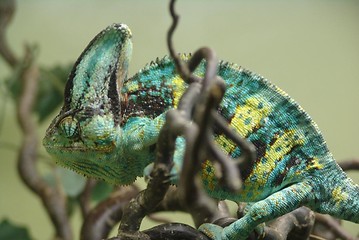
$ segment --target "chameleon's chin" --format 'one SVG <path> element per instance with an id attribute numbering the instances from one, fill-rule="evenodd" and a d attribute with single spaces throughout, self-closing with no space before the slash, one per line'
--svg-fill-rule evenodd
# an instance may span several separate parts
<path id="1" fill-rule="evenodd" d="M 114 156 L 114 153 L 108 153 L 101 151 L 96 151 L 83 147 L 72 148 L 61 147 L 57 147 L 53 145 L 49 145 L 43 144 L 49 154 L 53 157 L 57 164 L 63 167 L 67 168 L 87 177 L 102 180 L 111 184 L 120 185 L 125 185 L 130 184 L 136 180 L 130 177 L 126 169 L 120 166 L 116 161 L 116 156 Z"/>

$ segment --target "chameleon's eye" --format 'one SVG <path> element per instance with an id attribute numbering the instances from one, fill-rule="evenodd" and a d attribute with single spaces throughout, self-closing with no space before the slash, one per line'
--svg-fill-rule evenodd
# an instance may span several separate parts
<path id="1" fill-rule="evenodd" d="M 62 131 L 65 136 L 70 139 L 74 139 L 78 138 L 80 134 L 79 129 L 79 125 L 77 120 L 70 116 L 68 116 L 61 120 L 59 124 L 59 127 Z"/>

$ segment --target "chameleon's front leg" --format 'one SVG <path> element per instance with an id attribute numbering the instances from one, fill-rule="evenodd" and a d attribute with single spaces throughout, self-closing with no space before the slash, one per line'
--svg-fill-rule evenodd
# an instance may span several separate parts
<path id="1" fill-rule="evenodd" d="M 159 133 L 165 121 L 166 111 L 153 119 L 145 117 L 134 117 L 129 119 L 123 128 L 123 144 L 125 147 L 134 151 L 140 151 L 145 148 L 150 146 L 156 144 L 158 139 Z"/>
<path id="2" fill-rule="evenodd" d="M 146 151 L 149 147 L 153 146 L 157 143 L 160 131 L 165 121 L 166 116 L 167 112 L 165 112 L 153 119 L 150 118 L 140 117 L 131 118 L 126 124 L 123 129 L 123 141 L 124 151 L 133 153 L 132 155 L 139 153 L 145 153 L 144 157 L 141 162 L 141 164 L 145 164 L 143 171 L 143 175 L 148 178 L 153 168 L 153 164 L 150 160 L 154 161 L 154 156 L 149 156 Z M 183 137 L 178 137 L 176 140 L 176 144 L 173 159 L 173 164 L 171 172 L 171 183 L 177 183 L 178 181 L 179 173 L 182 167 L 183 157 L 185 146 L 185 141 Z"/>
<path id="3" fill-rule="evenodd" d="M 302 182 L 290 186 L 282 190 L 271 195 L 265 199 L 255 203 L 243 217 L 225 228 L 222 228 L 216 225 L 208 223 L 201 225 L 199 229 L 214 240 L 229 240 L 246 239 L 253 230 L 260 224 L 271 220 L 294 210 L 300 206 L 309 202 L 313 198 L 312 191 L 312 187 L 307 182 Z"/>

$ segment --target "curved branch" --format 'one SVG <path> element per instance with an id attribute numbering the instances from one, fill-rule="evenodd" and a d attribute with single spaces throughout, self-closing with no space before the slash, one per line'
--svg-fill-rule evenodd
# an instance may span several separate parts
<path id="1" fill-rule="evenodd" d="M 19 60 L 18 60 L 13 52 L 7 44 L 6 35 L 7 26 L 11 21 L 15 11 L 15 0 L 3 0 L 1 1 L 0 2 L 0 54 L 9 65 L 13 68 L 18 64 Z"/>
<path id="2" fill-rule="evenodd" d="M 56 237 L 66 240 L 72 239 L 72 232 L 67 214 L 66 199 L 61 193 L 61 191 L 51 187 L 42 179 L 36 167 L 38 144 L 38 137 L 36 131 L 37 125 L 33 119 L 32 112 L 32 108 L 36 99 L 38 82 L 38 68 L 33 63 L 31 50 L 27 47 L 25 62 L 29 62 L 22 75 L 22 89 L 17 108 L 17 116 L 18 122 L 23 133 L 23 142 L 19 152 L 18 161 L 18 171 L 23 182 L 35 193 L 40 197 L 54 225 L 56 232 Z"/>
<path id="3" fill-rule="evenodd" d="M 209 238 L 202 233 L 192 227 L 189 226 L 185 224 L 175 223 L 169 223 L 171 224 L 166 224 L 160 225 L 144 231 L 145 234 L 149 236 L 151 240 L 165 240 L 169 239 L 174 240 L 193 239 L 200 240 L 210 240 Z"/>
<path id="4" fill-rule="evenodd" d="M 129 201 L 137 195 L 139 191 L 135 185 L 125 187 L 121 187 L 111 195 L 111 196 L 100 203 L 93 209 L 89 212 L 82 226 L 81 231 L 80 239 L 85 240 L 94 240 L 103 239 L 107 237 L 109 233 L 116 224 L 121 220 L 123 213 L 124 209 L 127 205 Z"/>

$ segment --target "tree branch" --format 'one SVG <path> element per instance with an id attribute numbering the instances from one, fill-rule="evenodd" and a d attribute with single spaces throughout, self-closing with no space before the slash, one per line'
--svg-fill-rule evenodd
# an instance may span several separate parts
<path id="1" fill-rule="evenodd" d="M 134 185 L 130 185 L 132 186 L 120 187 L 106 199 L 100 203 L 93 209 L 88 213 L 84 222 L 82 226 L 81 231 L 80 240 L 94 240 L 103 239 L 107 237 L 109 233 L 116 224 L 121 220 L 123 213 L 124 209 L 127 205 L 129 201 L 135 197 L 139 192 L 138 188 Z"/>

